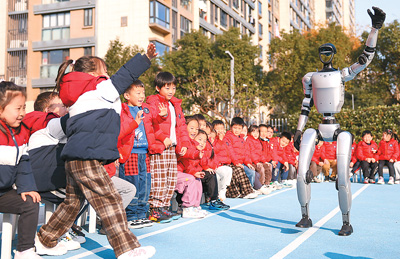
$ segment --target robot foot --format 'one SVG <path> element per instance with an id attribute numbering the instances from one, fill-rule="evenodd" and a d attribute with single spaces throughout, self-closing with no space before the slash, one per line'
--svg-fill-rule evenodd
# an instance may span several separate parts
<path id="1" fill-rule="evenodd" d="M 296 224 L 296 227 L 303 228 L 308 228 L 312 227 L 312 220 L 307 216 L 303 216 L 301 220 Z"/>
<path id="2" fill-rule="evenodd" d="M 340 236 L 348 236 L 352 234 L 353 233 L 353 229 L 351 225 L 349 224 L 343 224 L 343 225 L 341 229 L 338 234 Z"/>

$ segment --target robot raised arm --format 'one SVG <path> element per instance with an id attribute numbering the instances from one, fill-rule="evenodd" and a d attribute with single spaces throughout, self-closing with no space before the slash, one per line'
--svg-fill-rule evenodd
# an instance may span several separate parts
<path id="1" fill-rule="evenodd" d="M 372 7 L 375 13 L 374 15 L 368 8 L 368 13 L 372 20 L 372 29 L 369 35 L 366 43 L 366 47 L 362 54 L 359 57 L 357 62 L 349 67 L 342 70 L 342 76 L 344 81 L 346 82 L 353 79 L 353 78 L 370 64 L 374 56 L 378 35 L 378 31 L 382 26 L 384 22 L 386 15 L 381 9 L 376 7 Z"/>

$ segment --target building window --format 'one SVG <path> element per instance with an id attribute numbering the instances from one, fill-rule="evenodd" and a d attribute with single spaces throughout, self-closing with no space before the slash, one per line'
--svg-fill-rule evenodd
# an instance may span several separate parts
<path id="1" fill-rule="evenodd" d="M 258 2 L 258 12 L 261 17 L 262 15 L 262 4 L 259 0 Z"/>
<path id="2" fill-rule="evenodd" d="M 128 17 L 127 16 L 123 16 L 122 18 L 121 16 L 121 27 L 127 27 L 128 25 Z"/>
<path id="3" fill-rule="evenodd" d="M 84 47 L 84 55 L 87 56 L 92 56 L 92 47 Z"/>
<path id="4" fill-rule="evenodd" d="M 259 35 L 262 36 L 263 34 L 263 28 L 262 24 L 259 23 Z"/>
<path id="5" fill-rule="evenodd" d="M 239 0 L 232 0 L 232 4 L 234 8 L 239 9 Z"/>
<path id="6" fill-rule="evenodd" d="M 43 15 L 43 20 L 42 39 L 43 41 L 52 40 L 69 39 L 70 37 L 70 14 L 69 12 L 66 12 L 62 13 L 58 13 L 46 15 Z"/>
<path id="7" fill-rule="evenodd" d="M 170 28 L 170 9 L 164 5 L 156 1 L 150 1 L 150 23 L 155 23 L 160 25 L 168 29 Z"/>
<path id="8" fill-rule="evenodd" d="M 205 28 L 200 26 L 200 29 L 203 35 L 205 36 L 209 35 L 208 34 L 207 28 L 206 30 Z"/>
<path id="9" fill-rule="evenodd" d="M 159 53 L 159 56 L 163 56 L 165 52 L 169 52 L 169 46 L 166 45 L 160 42 L 156 41 L 152 41 L 153 45 L 154 44 L 156 48 L 156 52 Z"/>
<path id="10" fill-rule="evenodd" d="M 236 21 L 238 20 L 233 19 L 232 23 L 233 21 L 233 27 L 240 28 L 240 22 Z"/>
<path id="11" fill-rule="evenodd" d="M 42 53 L 42 63 L 40 71 L 40 77 L 43 78 L 56 78 L 58 73 L 58 69 L 61 63 L 69 59 L 69 49 L 63 49 L 65 50 L 44 51 Z"/>
<path id="12" fill-rule="evenodd" d="M 180 16 L 180 24 L 181 38 L 185 33 L 189 33 L 191 30 L 192 22 L 183 16 Z"/>
<path id="13" fill-rule="evenodd" d="M 25 17 L 27 16 L 23 17 L 20 19 L 18 19 L 18 32 L 21 33 L 27 33 L 27 17 Z"/>
<path id="14" fill-rule="evenodd" d="M 261 45 L 259 45 L 260 53 L 259 54 L 259 58 L 262 59 L 263 59 L 263 46 Z"/>
<path id="15" fill-rule="evenodd" d="M 178 38 L 178 31 L 177 22 L 178 24 L 177 19 L 177 12 L 173 11 L 172 12 L 172 44 L 174 45 Z"/>
<path id="16" fill-rule="evenodd" d="M 220 10 L 220 22 L 221 26 L 225 27 L 226 29 L 227 25 L 228 19 L 227 15 L 228 16 L 226 12 L 224 12 L 221 8 Z"/>
<path id="17" fill-rule="evenodd" d="M 218 8 L 215 4 L 214 6 L 215 8 L 214 9 L 215 13 L 214 11 L 215 15 L 215 23 L 218 23 Z"/>
<path id="18" fill-rule="evenodd" d="M 84 12 L 84 26 L 92 26 L 93 24 L 93 9 L 85 9 Z"/>
<path id="19" fill-rule="evenodd" d="M 269 43 L 271 43 L 272 37 L 272 33 L 270 31 L 269 33 Z"/>
<path id="20" fill-rule="evenodd" d="M 187 10 L 191 10 L 191 0 L 180 0 L 180 3 L 181 7 L 182 7 Z"/>

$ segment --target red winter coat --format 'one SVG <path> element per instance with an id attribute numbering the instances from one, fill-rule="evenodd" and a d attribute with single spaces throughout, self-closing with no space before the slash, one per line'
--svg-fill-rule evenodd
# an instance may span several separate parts
<path id="1" fill-rule="evenodd" d="M 286 156 L 288 159 L 288 163 L 294 165 L 295 165 L 297 160 L 298 160 L 299 151 L 295 150 L 293 143 L 294 142 L 289 142 L 289 143 L 285 148 Z"/>
<path id="2" fill-rule="evenodd" d="M 360 141 L 357 146 L 356 153 L 357 160 L 364 161 L 368 158 L 375 158 L 376 161 L 378 161 L 379 157 L 377 153 L 378 149 L 378 146 L 376 142 L 372 140 L 370 144 L 369 145 L 363 141 Z"/>
<path id="3" fill-rule="evenodd" d="M 357 143 L 354 142 L 352 145 L 352 147 L 351 152 L 352 150 L 351 157 L 351 162 L 356 163 L 357 161 L 356 153 L 357 147 Z"/>
<path id="4" fill-rule="evenodd" d="M 249 154 L 252 163 L 255 164 L 259 163 L 266 162 L 266 158 L 263 151 L 263 147 L 261 141 L 258 139 L 256 139 L 250 134 L 249 133 L 245 143 L 246 145 L 245 149 L 246 148 L 249 152 L 248 156 Z"/>
<path id="5" fill-rule="evenodd" d="M 169 111 L 167 116 L 161 123 L 157 120 L 157 116 L 159 112 L 159 104 L 163 103 L 166 107 L 170 107 L 168 101 L 162 96 L 158 94 L 158 95 L 147 96 L 146 102 L 150 107 L 150 113 L 157 113 L 151 115 L 152 120 L 145 123 L 146 134 L 148 139 L 149 145 L 149 154 L 161 154 L 165 149 L 164 140 L 168 137 L 170 137 L 171 120 L 171 116 Z M 175 108 L 176 118 L 176 132 L 177 144 L 181 147 L 186 147 L 189 145 L 190 141 L 188 134 L 184 116 L 181 106 L 182 100 L 172 97 L 170 101 Z M 177 153 L 181 152 L 177 149 Z"/>
<path id="6" fill-rule="evenodd" d="M 272 153 L 272 160 L 276 162 L 281 162 L 279 163 L 284 164 L 285 162 L 289 162 L 288 154 L 289 150 L 289 145 L 285 147 L 281 147 L 279 142 L 275 143 L 273 142 L 271 143 Z M 278 138 L 278 141 L 280 141 L 280 138 Z"/>
<path id="7" fill-rule="evenodd" d="M 228 131 L 225 135 L 223 140 L 226 144 L 228 147 L 232 162 L 234 165 L 241 164 L 247 164 L 251 163 L 251 160 L 249 154 L 250 152 L 246 149 L 244 137 L 243 135 L 239 135 L 239 136 L 234 135 L 232 131 Z"/>
<path id="8" fill-rule="evenodd" d="M 322 155 L 321 155 L 323 160 L 327 159 L 330 160 L 336 160 L 337 158 L 337 152 L 336 154 L 337 146 L 337 142 L 335 141 L 333 142 L 324 142 L 323 146 Z"/>
<path id="9" fill-rule="evenodd" d="M 56 114 L 52 113 L 47 113 L 39 111 L 32 111 L 34 112 L 27 113 L 25 117 L 23 119 L 23 123 L 26 125 L 30 132 L 30 135 L 39 130 L 46 128 L 47 125 L 50 120 L 54 118 L 58 118 L 60 117 Z"/>
<path id="10" fill-rule="evenodd" d="M 318 166 L 319 162 L 323 162 L 323 160 L 321 156 L 322 156 L 323 146 L 324 145 L 318 146 L 318 144 L 315 148 L 315 149 L 314 153 L 312 157 L 312 161 L 314 161 Z"/>
<path id="11" fill-rule="evenodd" d="M 216 160 L 218 164 L 217 168 L 218 167 L 224 165 L 228 165 L 232 163 L 228 147 L 225 141 L 221 140 L 217 137 L 217 139 L 216 137 L 213 144 L 212 142 L 214 149 L 214 153 L 215 157 L 214 160 Z"/>
<path id="12" fill-rule="evenodd" d="M 380 141 L 378 150 L 377 154 L 379 158 L 379 160 L 388 160 L 392 159 L 395 160 L 398 158 L 399 154 L 399 149 L 397 141 L 393 139 L 391 139 L 391 140 L 387 142 L 382 140 L 383 141 Z"/>
<path id="13" fill-rule="evenodd" d="M 178 156 L 177 162 L 178 161 L 177 165 L 178 171 L 186 173 L 193 175 L 197 172 L 201 172 L 203 169 L 201 162 L 200 156 L 200 152 L 196 147 L 198 144 L 198 142 L 194 140 L 190 139 L 190 143 L 186 153 L 184 156 Z"/>

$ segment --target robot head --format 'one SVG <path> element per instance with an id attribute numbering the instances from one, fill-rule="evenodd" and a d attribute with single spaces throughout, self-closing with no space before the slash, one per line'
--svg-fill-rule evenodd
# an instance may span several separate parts
<path id="1" fill-rule="evenodd" d="M 326 43 L 322 45 L 321 45 L 318 50 L 319 52 L 319 57 L 321 61 L 324 65 L 324 67 L 327 66 L 331 67 L 333 58 L 335 53 L 337 53 L 336 48 L 332 43 Z"/>

